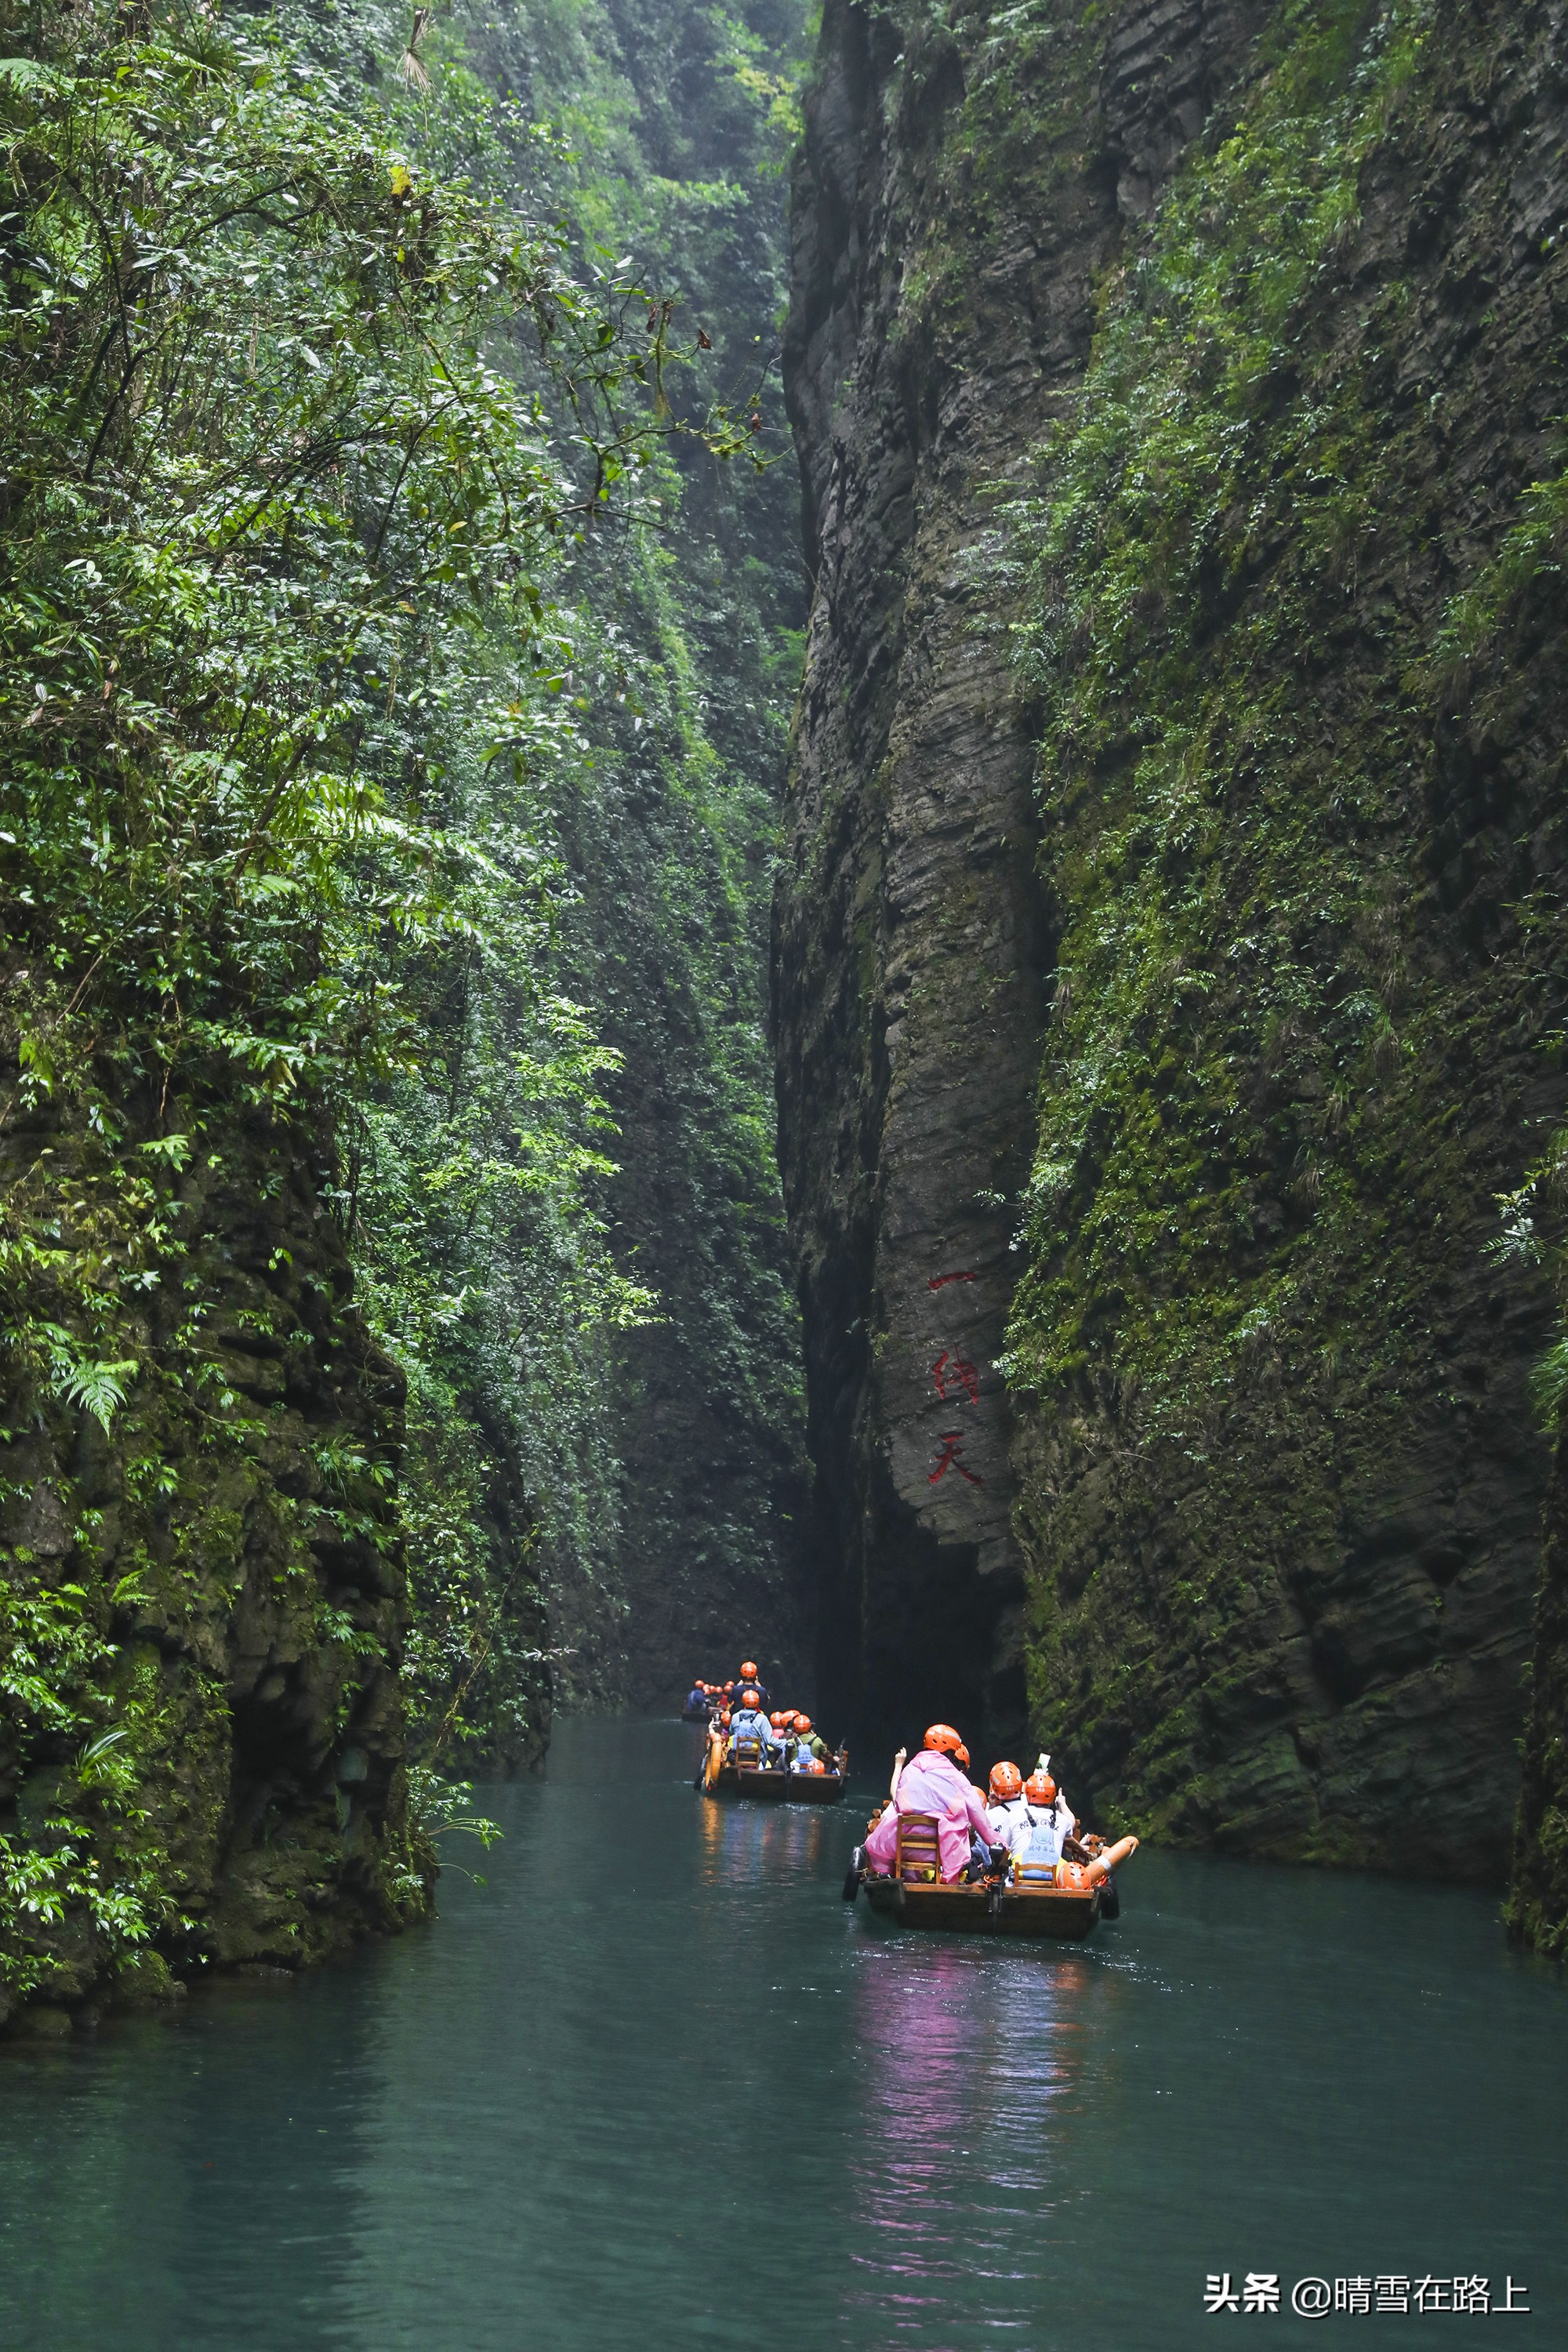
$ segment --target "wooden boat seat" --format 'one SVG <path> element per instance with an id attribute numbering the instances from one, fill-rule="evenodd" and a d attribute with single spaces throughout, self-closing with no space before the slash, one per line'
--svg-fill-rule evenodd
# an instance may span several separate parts
<path id="1" fill-rule="evenodd" d="M 1023 1863 L 1016 1864 L 1015 1870 L 1015 1882 L 1020 1885 L 1053 1886 L 1057 1884 L 1055 1864 Z"/>
<path id="2" fill-rule="evenodd" d="M 733 1744 L 732 1760 L 738 1769 L 756 1769 L 761 1768 L 762 1747 L 760 1739 L 753 1736 L 737 1738 Z"/>
<path id="3" fill-rule="evenodd" d="M 910 1811 L 899 1813 L 898 1823 L 897 1877 L 905 1884 L 929 1884 L 940 1882 L 941 1876 L 938 1817 L 932 1814 Z"/>

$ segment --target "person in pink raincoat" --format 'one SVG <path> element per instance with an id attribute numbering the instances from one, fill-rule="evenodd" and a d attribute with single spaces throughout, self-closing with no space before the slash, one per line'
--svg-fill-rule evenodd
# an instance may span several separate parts
<path id="1" fill-rule="evenodd" d="M 865 1856 L 875 1868 L 887 1874 L 896 1868 L 899 1814 L 914 1811 L 937 1815 L 941 1875 L 945 1883 L 962 1878 L 970 1863 L 972 1830 L 987 1850 L 994 1843 L 994 1834 L 981 1793 L 957 1767 L 954 1757 L 964 1752 L 960 1737 L 950 1726 L 936 1724 L 927 1730 L 922 1751 L 897 1773 L 890 1806 L 865 1842 Z"/>

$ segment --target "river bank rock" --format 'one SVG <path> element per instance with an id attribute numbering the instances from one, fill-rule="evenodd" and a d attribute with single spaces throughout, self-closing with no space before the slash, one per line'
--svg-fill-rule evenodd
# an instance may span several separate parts
<path id="1" fill-rule="evenodd" d="M 1568 1442 L 1560 1434 L 1547 1505 L 1545 1559 L 1535 1620 L 1508 1923 L 1511 1937 L 1555 1959 L 1568 1958 Z"/>
<path id="2" fill-rule="evenodd" d="M 296 1968 L 427 1910 L 435 1857 L 410 1824 L 398 1671 L 405 1615 L 404 1574 L 391 1492 L 401 1444 L 402 1376 L 372 1345 L 355 1311 L 342 1235 L 324 1205 L 319 1141 L 300 1124 L 229 1115 L 218 1138 L 154 1180 L 144 1159 L 78 1130 L 47 1106 L 7 1129 L 4 1170 L 34 1318 L 87 1359 L 109 1343 L 84 1322 L 93 1285 L 110 1304 L 121 1402 L 99 1417 L 21 1349 L 11 1353 L 2 1453 L 8 1702 L 0 1742 L 0 1824 L 8 1876 L 5 2005 L 142 2004 L 175 1997 L 179 1973 L 258 1960 Z M 58 1255 L 26 1256 L 26 1238 L 50 1230 Z"/>

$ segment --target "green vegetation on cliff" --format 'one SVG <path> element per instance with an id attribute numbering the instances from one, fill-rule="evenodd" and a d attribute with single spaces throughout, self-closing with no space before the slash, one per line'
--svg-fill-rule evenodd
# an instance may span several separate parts
<path id="1" fill-rule="evenodd" d="M 487 362 L 487 336 L 525 319 L 588 415 L 623 366 L 599 294 L 570 278 L 556 237 L 506 216 L 481 191 L 435 187 L 279 21 L 231 35 L 178 12 L 155 28 L 76 16 L 48 23 L 0 75 L 13 183 L 22 204 L 6 262 L 5 727 L 10 1982 L 91 1979 L 95 1944 L 226 1945 L 217 1912 L 203 1908 L 247 1825 L 238 1714 L 271 1675 L 310 1685 L 289 1769 L 374 1796 L 345 1869 L 374 1881 L 374 1916 L 424 1900 L 403 1820 L 395 1696 L 401 1591 L 395 1429 L 310 1376 L 365 1351 L 345 1315 L 342 1253 L 310 1229 L 331 1196 L 331 1122 L 397 1097 L 426 1055 L 452 971 L 477 954 L 516 955 L 511 1055 L 526 1066 L 509 1150 L 494 1173 L 544 1203 L 546 1224 L 581 1196 L 581 1064 L 548 997 L 546 869 L 505 794 L 555 752 L 549 614 L 537 585 L 584 495 L 550 450 L 538 398 Z M 580 1215 L 587 1281 L 616 1303 L 616 1278 Z M 247 1612 L 270 1620 L 254 1675 L 240 1675 Z M 361 1733 L 373 1717 L 384 1740 L 380 1790 Z M 460 1181 L 449 1147 L 425 1185 Z"/>
<path id="2" fill-rule="evenodd" d="M 558 805 L 573 899 L 562 918 L 575 981 L 622 1066 L 606 1088 L 619 1129 L 619 1173 L 604 1193 L 626 1264 L 658 1293 L 659 1314 L 625 1339 L 607 1414 L 627 1542 L 609 1590 L 569 1572 L 555 1584 L 565 1693 L 657 1700 L 741 1637 L 803 1662 L 795 1607 L 805 1478 L 797 1318 L 787 1276 L 764 1007 L 775 821 L 806 587 L 798 552 L 798 485 L 778 395 L 777 345 L 784 288 L 784 174 L 808 16 L 799 0 L 752 0 L 733 10 L 672 0 L 598 0 L 473 18 L 467 53 L 488 84 L 516 100 L 524 120 L 557 122 L 568 152 L 547 164 L 548 186 L 584 255 L 605 247 L 649 289 L 657 307 L 635 324 L 678 340 L 687 362 L 665 380 L 675 420 L 740 437 L 761 463 L 717 463 L 701 433 L 677 433 L 656 483 L 660 529 L 599 538 L 574 560 L 569 582 L 591 781 Z"/>
<path id="3" fill-rule="evenodd" d="M 212 16 L 182 7 L 49 13 L 6 30 L 0 106 L 16 205 L 5 268 L 0 830 L 5 918 L 5 1728 L 0 1749 L 6 1986 L 74 2000 L 112 1970 L 313 1951 L 426 1901 L 429 1847 L 407 1829 L 403 1717 L 441 1763 L 536 1758 L 548 1727 L 548 1650 L 585 1627 L 588 1689 L 622 1687 L 604 1632 L 617 1610 L 623 1454 L 639 1412 L 627 1335 L 663 1314 L 617 1201 L 623 1056 L 651 1042 L 679 1060 L 661 1103 L 711 1328 L 701 1339 L 735 1403 L 742 1503 L 794 1475 L 792 1333 L 779 1269 L 762 1045 L 760 941 L 782 614 L 725 571 L 718 532 L 756 510 L 668 453 L 700 446 L 705 466 L 758 443 L 750 408 L 703 388 L 672 410 L 697 335 L 659 286 L 647 332 L 625 230 L 599 251 L 623 195 L 493 91 L 500 70 L 478 21 L 406 51 L 405 19 L 376 6 Z M 701 21 L 763 147 L 783 89 L 718 16 Z M 700 494 L 712 517 L 688 571 L 680 502 Z M 766 1606 L 785 1613 L 784 1548 L 764 1535 Z"/>
<path id="4" fill-rule="evenodd" d="M 1346 3 L 1274 10 L 1237 88 L 1102 283 L 1094 350 L 1080 396 L 1037 455 L 1038 490 L 1016 513 L 1028 602 L 1020 657 L 1040 740 L 1042 863 L 1058 966 L 1007 1370 L 1021 1405 L 1037 1715 L 1130 1821 L 1285 1854 L 1454 1863 L 1454 1788 L 1427 1726 L 1447 1717 L 1448 1755 L 1488 1756 L 1469 1866 L 1497 1872 L 1544 1465 L 1522 1407 L 1544 1300 L 1529 1266 L 1489 1257 L 1497 1194 L 1517 1186 L 1560 1102 L 1562 824 L 1556 740 L 1560 533 L 1555 242 L 1521 222 L 1505 157 L 1530 111 L 1545 20 L 1529 9 Z"/>

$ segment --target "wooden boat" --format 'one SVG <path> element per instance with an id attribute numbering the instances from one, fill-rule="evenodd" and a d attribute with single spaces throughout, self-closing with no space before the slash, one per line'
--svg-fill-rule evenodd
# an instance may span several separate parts
<path id="1" fill-rule="evenodd" d="M 938 1823 L 934 1815 L 910 1812 L 900 1817 L 898 1862 L 894 1874 L 881 1876 L 866 1869 L 858 1849 L 858 1885 L 847 1879 L 845 1894 L 851 1898 L 863 1886 L 870 1909 L 906 1927 L 1037 1939 L 1082 1941 L 1101 1916 L 1103 1883 L 1089 1889 L 1058 1885 L 1042 1879 L 1001 1885 L 990 1881 L 943 1883 L 939 1877 Z"/>
<path id="2" fill-rule="evenodd" d="M 916 1883 L 863 1874 L 861 1882 L 872 1910 L 906 1927 L 1051 1940 L 1084 1940 L 1095 1927 L 1100 1913 L 1100 1889 L 1045 1888 L 1023 1890 L 984 1885 Z"/>
<path id="3" fill-rule="evenodd" d="M 687 1722 L 705 1724 L 710 1719 L 711 1708 L 710 1703 L 706 1703 L 699 1707 L 685 1706 L 682 1710 L 682 1720 Z"/>
<path id="4" fill-rule="evenodd" d="M 713 1780 L 700 1775 L 700 1783 L 709 1795 L 731 1794 L 746 1798 L 815 1804 L 837 1802 L 842 1797 L 847 1780 L 847 1749 L 840 1748 L 830 1769 L 820 1774 L 799 1772 L 765 1766 L 757 1759 L 759 1752 L 754 1743 L 742 1742 L 740 1757 L 725 1759 Z"/>

